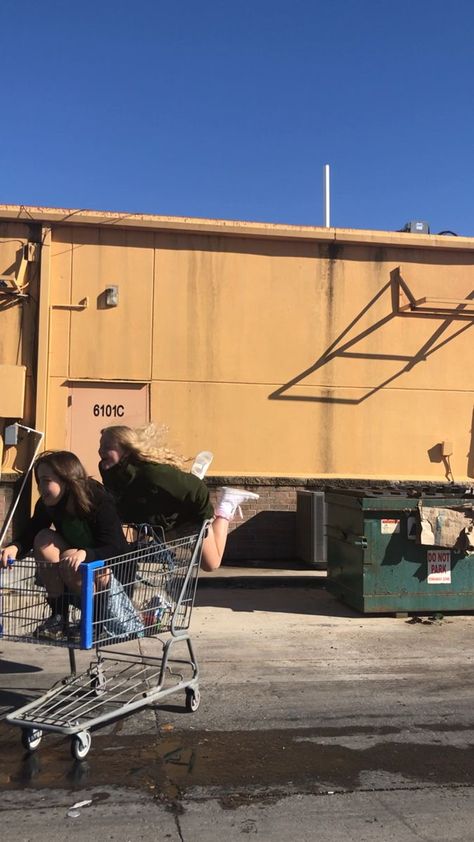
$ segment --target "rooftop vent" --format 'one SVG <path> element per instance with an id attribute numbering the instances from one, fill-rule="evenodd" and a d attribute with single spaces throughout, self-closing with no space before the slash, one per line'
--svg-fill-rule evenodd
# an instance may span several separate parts
<path id="1" fill-rule="evenodd" d="M 430 228 L 428 223 L 424 221 L 415 220 L 411 220 L 405 224 L 405 226 L 401 229 L 401 232 L 414 233 L 426 234 L 430 234 Z"/>

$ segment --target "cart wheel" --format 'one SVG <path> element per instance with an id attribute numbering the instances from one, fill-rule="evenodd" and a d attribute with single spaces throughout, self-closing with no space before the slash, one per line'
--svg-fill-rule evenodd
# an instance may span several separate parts
<path id="1" fill-rule="evenodd" d="M 21 735 L 21 739 L 23 747 L 28 751 L 32 752 L 36 750 L 39 746 L 42 738 L 42 731 L 39 729 L 30 728 L 22 729 Z"/>
<path id="2" fill-rule="evenodd" d="M 199 708 L 200 702 L 200 693 L 199 689 L 187 688 L 186 691 L 186 708 L 188 712 L 195 712 Z"/>
<path id="3" fill-rule="evenodd" d="M 74 758 L 79 761 L 85 759 L 91 747 L 91 736 L 89 731 L 83 731 L 73 736 L 71 743 L 71 753 Z"/>

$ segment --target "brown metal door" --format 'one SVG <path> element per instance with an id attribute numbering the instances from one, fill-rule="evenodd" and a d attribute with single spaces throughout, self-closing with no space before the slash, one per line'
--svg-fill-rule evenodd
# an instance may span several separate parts
<path id="1" fill-rule="evenodd" d="M 68 437 L 70 450 L 80 458 L 90 475 L 99 478 L 98 463 L 98 451 L 100 432 L 104 427 L 115 425 L 139 426 L 149 422 L 149 390 L 146 384 L 94 383 L 71 383 L 70 388 L 68 422 Z"/>

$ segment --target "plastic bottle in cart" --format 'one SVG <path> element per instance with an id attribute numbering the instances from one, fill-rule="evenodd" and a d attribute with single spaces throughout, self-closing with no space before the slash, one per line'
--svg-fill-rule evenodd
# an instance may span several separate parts
<path id="1" fill-rule="evenodd" d="M 142 613 L 143 621 L 145 627 L 156 626 L 160 625 L 165 613 L 170 606 L 159 594 L 148 601 Z"/>

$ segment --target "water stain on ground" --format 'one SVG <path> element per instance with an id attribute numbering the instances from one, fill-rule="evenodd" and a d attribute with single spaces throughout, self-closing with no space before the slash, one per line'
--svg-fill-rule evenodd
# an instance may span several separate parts
<path id="1" fill-rule="evenodd" d="M 56 735 L 45 735 L 38 750 L 30 755 L 21 748 L 18 728 L 0 727 L 0 790 L 97 788 L 111 786 L 138 788 L 174 803 L 184 797 L 199 797 L 200 792 L 220 797 L 230 792 L 244 796 L 263 797 L 290 791 L 316 794 L 331 791 L 351 791 L 366 787 L 366 773 L 385 773 L 407 781 L 407 785 L 461 785 L 473 783 L 474 759 L 471 745 L 457 746 L 412 743 L 397 741 L 397 730 L 388 728 L 377 729 L 361 728 L 336 729 L 332 728 L 255 731 L 183 731 L 163 732 L 161 736 L 98 732 L 93 735 L 91 751 L 84 762 L 74 761 L 70 754 L 68 741 Z M 338 744 L 334 736 L 341 739 L 366 733 L 379 740 L 365 748 L 351 748 Z"/>

